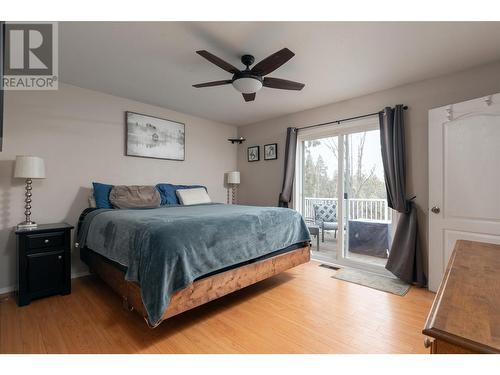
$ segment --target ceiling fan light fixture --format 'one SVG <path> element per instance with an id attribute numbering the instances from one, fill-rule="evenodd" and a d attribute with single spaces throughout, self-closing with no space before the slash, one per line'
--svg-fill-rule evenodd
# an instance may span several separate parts
<path id="1" fill-rule="evenodd" d="M 256 93 L 264 86 L 268 88 L 286 90 L 301 90 L 305 85 L 301 83 L 279 78 L 268 77 L 266 76 L 279 68 L 293 57 L 294 53 L 287 48 L 284 48 L 264 59 L 255 65 L 253 65 L 255 58 L 251 55 L 243 55 L 240 60 L 246 68 L 242 71 L 229 63 L 205 50 L 196 51 L 196 53 L 227 72 L 233 74 L 232 79 L 223 80 L 194 84 L 193 87 L 200 88 L 227 85 L 232 84 L 235 89 L 241 93 L 245 102 L 253 102 L 256 97 Z"/>
<path id="2" fill-rule="evenodd" d="M 232 84 L 235 89 L 240 92 L 243 93 L 247 94 L 254 93 L 260 90 L 263 86 L 262 81 L 256 78 L 248 77 L 241 77 L 243 78 L 238 78 L 233 81 Z"/>

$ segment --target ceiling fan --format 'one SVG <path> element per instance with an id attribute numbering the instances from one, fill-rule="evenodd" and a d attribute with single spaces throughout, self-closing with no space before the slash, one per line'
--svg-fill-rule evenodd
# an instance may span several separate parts
<path id="1" fill-rule="evenodd" d="M 199 88 L 232 84 L 237 91 L 241 92 L 245 101 L 247 102 L 255 100 L 256 92 L 260 90 L 263 86 L 269 88 L 289 90 L 301 90 L 306 84 L 278 78 L 264 77 L 284 64 L 294 56 L 295 54 L 287 48 L 284 48 L 279 51 L 269 56 L 255 65 L 250 70 L 249 66 L 255 62 L 254 56 L 246 54 L 241 57 L 241 62 L 247 67 L 242 71 L 216 56 L 204 50 L 197 51 L 195 52 L 214 64 L 233 75 L 232 79 L 202 83 L 193 85 L 194 88 Z"/>

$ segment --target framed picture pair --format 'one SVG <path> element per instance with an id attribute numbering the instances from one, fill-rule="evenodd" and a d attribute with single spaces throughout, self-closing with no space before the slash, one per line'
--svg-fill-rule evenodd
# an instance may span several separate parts
<path id="1" fill-rule="evenodd" d="M 277 158 L 277 143 L 271 143 L 273 144 L 268 144 L 264 145 L 264 160 L 276 160 Z M 252 162 L 259 161 L 260 159 L 260 146 L 252 146 L 247 148 L 247 156 L 248 162 Z"/>

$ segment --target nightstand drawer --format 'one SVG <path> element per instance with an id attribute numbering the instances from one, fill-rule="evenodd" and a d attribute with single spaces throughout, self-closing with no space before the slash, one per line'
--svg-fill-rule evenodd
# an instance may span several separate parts
<path id="1" fill-rule="evenodd" d="M 33 234 L 27 235 L 27 250 L 50 248 L 58 247 L 62 247 L 64 244 L 64 231 L 58 232 L 53 232 L 37 234 Z"/>

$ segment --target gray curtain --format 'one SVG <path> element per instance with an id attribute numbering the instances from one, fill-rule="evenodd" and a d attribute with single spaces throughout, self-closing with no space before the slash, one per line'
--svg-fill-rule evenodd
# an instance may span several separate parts
<path id="1" fill-rule="evenodd" d="M 282 190 L 279 196 L 279 207 L 289 207 L 289 204 L 292 198 L 293 185 L 295 172 L 296 153 L 297 141 L 297 128 L 289 127 L 287 131 L 285 152 L 284 169 L 284 174 L 283 181 Z"/>
<path id="2" fill-rule="evenodd" d="M 417 215 L 412 199 L 407 199 L 406 193 L 404 120 L 404 112 L 403 105 L 398 105 L 394 108 L 386 107 L 379 115 L 382 158 L 383 162 L 386 188 L 387 192 L 388 206 L 401 214 L 394 236 L 386 268 L 396 276 L 405 282 L 419 286 L 425 286 L 427 282 L 423 266 L 423 257 L 419 242 Z"/>

